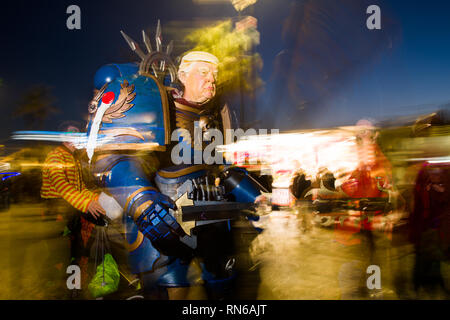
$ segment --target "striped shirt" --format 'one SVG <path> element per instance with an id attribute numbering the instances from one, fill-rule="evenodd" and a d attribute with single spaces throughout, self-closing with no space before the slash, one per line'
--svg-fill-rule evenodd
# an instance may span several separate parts
<path id="1" fill-rule="evenodd" d="M 92 201 L 98 199 L 98 194 L 88 190 L 86 188 L 82 178 L 81 165 L 65 147 L 61 146 L 56 148 L 48 154 L 43 166 L 42 177 L 41 197 L 47 199 L 58 198 L 62 198 L 79 211 L 86 213 L 89 205 Z"/>

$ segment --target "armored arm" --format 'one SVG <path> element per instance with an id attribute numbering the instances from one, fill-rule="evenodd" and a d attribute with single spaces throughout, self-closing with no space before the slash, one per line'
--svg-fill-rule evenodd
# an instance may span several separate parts
<path id="1" fill-rule="evenodd" d="M 193 250 L 182 242 L 181 243 L 180 238 L 186 236 L 185 232 L 173 216 L 169 213 L 169 208 L 175 209 L 175 205 L 171 199 L 158 191 L 146 176 L 141 163 L 139 159 L 132 157 L 121 157 L 112 167 L 104 179 L 103 184 L 122 207 L 126 215 L 133 219 L 141 233 L 151 241 L 152 245 L 162 253 L 169 256 L 175 256 L 184 259 L 189 259 L 192 255 Z"/>

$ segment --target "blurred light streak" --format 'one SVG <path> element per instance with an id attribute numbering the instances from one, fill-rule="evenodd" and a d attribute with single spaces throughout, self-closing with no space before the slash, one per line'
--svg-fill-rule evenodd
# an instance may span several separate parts
<path id="1" fill-rule="evenodd" d="M 1 176 L 2 174 L 2 178 L 1 180 L 3 181 L 9 178 L 17 176 L 21 174 L 22 173 L 16 172 L 4 172 L 0 173 Z"/>
<path id="2" fill-rule="evenodd" d="M 60 142 L 70 142 L 75 144 L 77 148 L 83 148 L 87 141 L 87 137 L 85 133 L 55 132 L 57 131 L 18 131 L 13 133 L 12 139 L 17 140 L 45 141 Z"/>
<path id="3" fill-rule="evenodd" d="M 435 164 L 444 163 L 450 162 L 450 157 L 444 157 L 442 158 L 432 158 L 428 160 L 426 160 L 427 162 Z"/>
<path id="4" fill-rule="evenodd" d="M 225 155 L 226 159 L 237 164 L 243 164 L 244 159 L 250 163 L 259 163 L 270 166 L 274 175 L 278 172 L 279 176 L 273 184 L 279 186 L 289 186 L 291 173 L 302 170 L 307 177 L 316 178 L 325 168 L 339 177 L 355 170 L 359 165 L 358 150 L 355 134 L 360 128 L 354 127 L 347 127 L 335 129 L 288 133 L 271 135 L 245 136 L 239 142 L 218 147 Z"/>
<path id="5" fill-rule="evenodd" d="M 12 139 L 17 140 L 41 141 L 58 142 L 66 142 L 73 143 L 76 148 L 79 149 L 86 148 L 88 137 L 85 133 L 58 132 L 55 131 L 18 131 L 13 133 Z M 99 135 L 97 141 L 97 146 L 99 147 L 113 141 L 115 136 L 111 135 Z"/>
<path id="6" fill-rule="evenodd" d="M 0 171 L 2 171 L 9 170 L 11 167 L 10 163 L 1 162 L 0 165 Z"/>

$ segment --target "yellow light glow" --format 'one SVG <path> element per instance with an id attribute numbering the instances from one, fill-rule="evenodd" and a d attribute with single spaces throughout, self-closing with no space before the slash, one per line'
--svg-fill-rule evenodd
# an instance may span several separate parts
<path id="1" fill-rule="evenodd" d="M 216 56 L 220 62 L 217 83 L 219 87 L 226 85 L 233 89 L 236 86 L 242 85 L 244 90 L 249 90 L 261 86 L 263 82 L 261 78 L 257 76 L 253 69 L 262 67 L 262 58 L 257 54 L 251 54 L 250 50 L 259 43 L 259 34 L 256 28 L 257 20 L 251 17 L 246 17 L 234 28 L 230 19 L 209 27 L 197 29 L 186 36 L 185 40 L 190 43 L 193 47 L 192 51 L 203 51 L 208 52 Z"/>
<path id="2" fill-rule="evenodd" d="M 231 2 L 234 7 L 237 11 L 241 11 L 248 7 L 249 6 L 254 4 L 258 1 L 256 0 L 231 0 Z"/>

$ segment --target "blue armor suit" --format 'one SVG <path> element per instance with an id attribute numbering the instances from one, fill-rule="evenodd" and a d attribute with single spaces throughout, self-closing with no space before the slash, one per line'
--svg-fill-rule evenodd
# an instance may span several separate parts
<path id="1" fill-rule="evenodd" d="M 174 216 L 175 201 L 186 192 L 197 204 L 220 203 L 227 201 L 253 203 L 260 192 L 257 185 L 249 177 L 245 170 L 214 165 L 174 165 L 170 160 L 171 142 L 171 130 L 181 128 L 192 132 L 194 124 L 204 113 L 178 98 L 170 88 L 163 86 L 155 76 L 141 71 L 137 63 L 107 65 L 99 69 L 95 76 L 96 94 L 88 110 L 92 114 L 86 131 L 91 136 L 96 131 L 95 153 L 91 160 L 91 169 L 99 186 L 116 200 L 123 209 L 122 222 L 125 229 L 126 246 L 129 253 L 128 259 L 132 273 L 140 275 L 145 291 L 150 293 L 165 287 L 187 287 L 197 280 L 188 278 L 189 263 L 194 256 L 202 256 L 202 279 L 213 298 L 220 298 L 227 285 L 234 278 L 233 267 L 233 244 L 230 219 L 219 219 L 208 224 L 198 222 L 190 235 L 186 233 Z M 213 179 L 219 175 L 223 178 L 219 186 L 213 186 Z M 197 245 L 190 237 L 197 234 Z M 211 244 L 211 235 L 219 240 Z M 103 107 L 102 114 L 98 114 Z"/>

